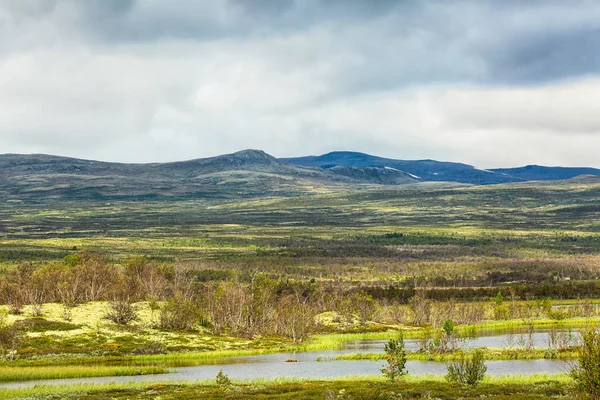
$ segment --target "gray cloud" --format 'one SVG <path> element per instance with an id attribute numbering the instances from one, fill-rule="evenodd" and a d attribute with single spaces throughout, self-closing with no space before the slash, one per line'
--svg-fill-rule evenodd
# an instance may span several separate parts
<path id="1" fill-rule="evenodd" d="M 280 156 L 323 152 L 347 148 L 400 158 L 435 158 L 469 162 L 488 167 L 530 163 L 599 164 L 593 150 L 600 134 L 600 119 L 596 114 L 600 45 L 600 3 L 591 0 L 563 1 L 400 1 L 316 0 L 277 1 L 257 0 L 166 1 L 156 0 L 7 0 L 0 7 L 0 152 L 42 152 L 125 161 L 159 161 L 207 156 L 248 147 L 261 148 Z M 497 151 L 481 156 L 490 143 Z M 536 140 L 552 146 L 541 150 Z M 575 145 L 585 139 L 587 146 Z"/>
<path id="2" fill-rule="evenodd" d="M 502 82 L 523 83 L 530 83 L 545 82 L 560 79 L 569 79 L 574 77 L 597 74 L 600 69 L 600 19 L 597 27 L 577 27 L 572 30 L 548 33 L 537 32 L 516 42 L 512 47 L 507 47 L 498 56 L 492 57 L 494 59 L 492 75 Z"/>

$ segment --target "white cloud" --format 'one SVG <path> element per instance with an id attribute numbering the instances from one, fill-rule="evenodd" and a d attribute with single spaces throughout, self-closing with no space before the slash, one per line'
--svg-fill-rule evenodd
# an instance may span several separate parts
<path id="1" fill-rule="evenodd" d="M 389 92 L 336 103 L 330 107 L 312 111 L 309 115 L 314 125 L 326 127 L 326 131 L 335 132 L 351 143 L 362 136 L 366 136 L 381 149 L 378 154 L 399 158 L 434 158 L 466 162 L 485 167 L 520 165 L 530 163 L 599 166 L 596 148 L 600 143 L 600 114 L 596 111 L 600 100 L 600 80 L 589 79 L 583 81 L 528 88 L 477 88 L 457 86 L 418 88 L 407 91 Z"/>
<path id="2" fill-rule="evenodd" d="M 595 59 L 576 61 L 571 75 L 568 59 L 553 68 L 546 68 L 546 52 L 558 58 L 564 49 L 537 46 L 540 35 L 570 39 L 597 28 L 600 14 L 598 3 L 583 1 L 567 8 L 560 2 L 481 2 L 449 5 L 434 1 L 419 2 L 420 6 L 396 6 L 369 13 L 358 1 L 345 8 L 316 1 L 274 10 L 268 1 L 254 11 L 243 8 L 244 2 L 185 2 L 174 4 L 149 0 L 137 2 L 97 1 L 82 3 L 70 1 L 46 2 L 9 1 L 10 8 L 0 6 L 0 152 L 40 152 L 117 161 L 167 161 L 208 156 L 249 148 L 260 148 L 277 156 L 292 156 L 347 149 L 398 158 L 431 158 L 472 163 L 482 167 L 508 166 L 532 163 L 600 166 L 595 150 L 600 144 L 600 121 L 596 112 L 600 97 L 600 81 L 594 75 Z"/>
<path id="3" fill-rule="evenodd" d="M 600 115 L 597 108 L 600 103 L 600 79 L 587 79 L 581 81 L 530 88 L 476 88 L 448 91 L 437 97 L 438 107 L 443 108 L 452 124 L 459 127 L 487 129 L 512 129 L 570 134 L 588 133 L 600 135 Z"/>

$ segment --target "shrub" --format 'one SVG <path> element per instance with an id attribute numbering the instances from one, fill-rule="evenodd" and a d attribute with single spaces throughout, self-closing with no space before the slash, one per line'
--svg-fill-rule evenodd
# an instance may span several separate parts
<path id="1" fill-rule="evenodd" d="M 160 305 L 158 320 L 158 328 L 165 330 L 192 330 L 199 319 L 200 315 L 198 308 L 194 302 L 190 300 L 185 300 L 181 298 L 175 297 Z"/>
<path id="2" fill-rule="evenodd" d="M 350 394 L 346 393 L 346 389 L 342 389 L 337 392 L 333 391 L 334 390 L 329 390 L 326 395 L 326 399 L 329 400 L 352 400 L 353 398 Z"/>
<path id="3" fill-rule="evenodd" d="M 426 298 L 426 294 L 424 291 L 420 291 L 410 299 L 408 304 L 413 316 L 413 324 L 417 325 L 421 325 L 429 322 L 431 313 L 432 307 L 431 301 Z"/>
<path id="4" fill-rule="evenodd" d="M 487 369 L 484 363 L 484 358 L 482 350 L 476 350 L 474 354 L 470 356 L 463 354 L 459 361 L 450 363 L 448 365 L 448 373 L 446 376 L 447 381 L 471 385 L 477 385 L 485 376 Z"/>
<path id="5" fill-rule="evenodd" d="M 569 317 L 568 313 L 566 310 L 560 309 L 553 309 L 547 313 L 548 318 L 555 320 L 563 320 Z"/>
<path id="6" fill-rule="evenodd" d="M 132 353 L 138 355 L 147 355 L 164 354 L 168 354 L 165 348 L 160 341 L 151 341 L 153 342 L 146 343 L 139 347 L 133 350 Z"/>
<path id="7" fill-rule="evenodd" d="M 129 323 L 138 319 L 135 308 L 130 302 L 121 300 L 111 301 L 109 304 L 109 308 L 104 318 L 109 320 L 117 324 L 121 325 L 125 325 Z"/>
<path id="8" fill-rule="evenodd" d="M 442 326 L 442 330 L 438 336 L 438 338 L 434 342 L 437 346 L 437 351 L 442 352 L 447 352 L 456 350 L 459 346 L 459 342 L 460 338 L 456 331 L 455 326 L 452 320 L 447 319 Z"/>
<path id="9" fill-rule="evenodd" d="M 539 309 L 543 312 L 547 314 L 548 313 L 552 310 L 552 301 L 550 297 L 544 297 L 536 302 Z"/>
<path id="10" fill-rule="evenodd" d="M 494 319 L 499 320 L 505 320 L 509 318 L 510 316 L 510 311 L 508 307 L 502 304 L 494 307 Z"/>
<path id="11" fill-rule="evenodd" d="M 376 310 L 376 304 L 371 295 L 361 292 L 354 296 L 352 300 L 354 303 L 354 311 L 362 323 L 372 320 Z"/>
<path id="12" fill-rule="evenodd" d="M 498 292 L 496 296 L 492 299 L 496 306 L 500 306 L 503 304 L 504 298 L 501 292 Z"/>
<path id="13" fill-rule="evenodd" d="M 16 355 L 16 351 L 21 339 L 21 335 L 18 329 L 13 325 L 9 325 L 7 321 L 8 317 L 8 313 L 0 309 L 0 357 L 4 359 L 13 359 Z"/>
<path id="14" fill-rule="evenodd" d="M 311 332 L 314 326 L 315 321 L 314 316 L 314 308 L 307 304 L 302 303 L 300 298 L 295 295 L 289 295 L 279 300 L 275 313 L 275 317 L 272 323 L 274 325 L 273 329 L 276 334 L 291 337 L 294 341 L 301 340 Z"/>
<path id="15" fill-rule="evenodd" d="M 397 339 L 390 339 L 386 345 L 385 343 L 385 354 L 384 358 L 388 364 L 383 366 L 381 372 L 393 382 L 396 378 L 407 374 L 405 367 L 407 361 L 404 338 L 401 332 Z"/>
<path id="16" fill-rule="evenodd" d="M 580 391 L 589 398 L 593 400 L 600 400 L 600 329 L 596 328 L 587 330 L 581 334 L 582 344 L 579 350 L 578 365 L 572 367 L 570 374 L 575 381 Z"/>
<path id="17" fill-rule="evenodd" d="M 446 335 L 449 336 L 453 334 L 455 330 L 455 326 L 451 319 L 447 319 L 444 323 L 442 328 Z"/>
<path id="18" fill-rule="evenodd" d="M 229 377 L 221 370 L 219 370 L 219 372 L 216 377 L 216 384 L 220 386 L 228 386 L 232 383 Z"/>

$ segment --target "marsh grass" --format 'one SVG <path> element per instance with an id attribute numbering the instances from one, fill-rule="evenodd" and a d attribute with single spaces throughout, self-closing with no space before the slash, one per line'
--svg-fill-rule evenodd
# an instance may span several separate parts
<path id="1" fill-rule="evenodd" d="M 503 333 L 512 331 L 516 329 L 524 329 L 531 325 L 539 329 L 556 327 L 565 328 L 577 328 L 590 326 L 594 326 L 600 324 L 600 317 L 590 317 L 588 318 L 572 318 L 561 320 L 554 320 L 545 318 L 526 320 L 518 319 L 502 321 L 486 321 L 486 323 L 456 326 L 456 331 L 460 334 L 470 333 L 474 329 L 477 334 Z M 304 351 L 337 349 L 341 348 L 345 342 L 365 340 L 387 340 L 396 336 L 401 329 L 405 338 L 420 338 L 426 333 L 425 329 L 417 327 L 403 327 L 399 326 L 395 329 L 388 330 L 381 332 L 347 333 L 319 335 L 312 336 L 310 343 L 302 346 Z"/>
<path id="2" fill-rule="evenodd" d="M 579 328 L 596 325 L 600 324 L 600 317 L 577 317 L 573 318 L 566 318 L 561 320 L 546 318 L 538 318 L 525 320 L 521 319 L 515 319 L 503 321 L 486 321 L 485 323 L 461 326 L 456 328 L 460 333 L 467 329 L 475 328 L 477 332 L 495 332 L 499 333 L 516 328 L 524 328 L 531 325 L 539 329 L 556 327 L 565 328 Z"/>
<path id="3" fill-rule="evenodd" d="M 46 366 L 28 367 L 0 366 L 0 382 L 11 382 L 50 379 L 83 378 L 92 377 L 115 376 L 128 376 L 139 375 L 160 374 L 168 372 L 167 368 L 156 366 L 115 366 L 101 365 L 97 366 L 81 365 L 72 365 L 68 366 Z"/>
<path id="4" fill-rule="evenodd" d="M 228 350 L 201 352 L 187 352 L 152 355 L 145 355 L 126 357 L 120 359 L 130 363 L 143 365 L 151 363 L 163 363 L 170 366 L 199 365 L 206 364 L 213 364 L 225 358 L 240 357 L 258 355 L 269 354 L 286 351 L 290 351 L 290 349 L 284 348 L 273 348 L 269 349 Z"/>
<path id="5" fill-rule="evenodd" d="M 513 350 L 493 349 L 485 348 L 485 360 L 530 360 L 547 358 L 547 351 L 543 349 L 522 350 L 524 349 Z M 434 361 L 438 362 L 455 361 L 460 359 L 462 354 L 460 351 L 449 353 L 419 353 L 415 352 L 407 353 L 407 359 L 417 361 Z M 317 361 L 345 361 L 368 360 L 383 360 L 384 353 L 349 353 L 327 358 L 321 358 Z M 553 358 L 556 359 L 571 360 L 577 357 L 577 352 L 574 350 L 558 352 Z"/>
<path id="6" fill-rule="evenodd" d="M 224 398 L 301 399 L 325 398 L 328 392 L 338 392 L 343 390 L 353 395 L 355 399 L 380 399 L 382 394 L 386 394 L 386 398 L 395 393 L 402 393 L 403 398 L 420 398 L 441 394 L 445 398 L 497 398 L 532 399 L 565 398 L 571 391 L 572 380 L 566 374 L 546 375 L 545 373 L 525 376 L 486 377 L 478 388 L 467 390 L 461 386 L 447 384 L 443 376 L 405 376 L 401 385 L 388 382 L 383 376 L 356 376 L 332 379 L 313 379 L 237 380 L 233 380 L 226 394 L 213 380 L 190 383 L 164 382 L 152 383 L 61 385 L 43 385 L 22 389 L 0 389 L 0 398 L 56 398 L 75 399 L 84 397 L 89 400 L 111 398 L 115 399 L 154 398 L 187 398 L 220 399 Z"/>

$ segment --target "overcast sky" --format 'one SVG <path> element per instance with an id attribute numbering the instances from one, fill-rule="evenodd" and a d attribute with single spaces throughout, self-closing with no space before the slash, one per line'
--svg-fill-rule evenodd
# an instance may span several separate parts
<path id="1" fill-rule="evenodd" d="M 45 153 L 111 161 L 138 162 L 184 160 L 255 148 L 279 157 L 319 154 L 335 150 L 351 150 L 400 159 L 433 159 L 466 162 L 483 168 L 538 164 L 600 167 L 600 2 L 596 0 L 385 1 L 359 0 L 0 0 L 0 153 Z"/>

